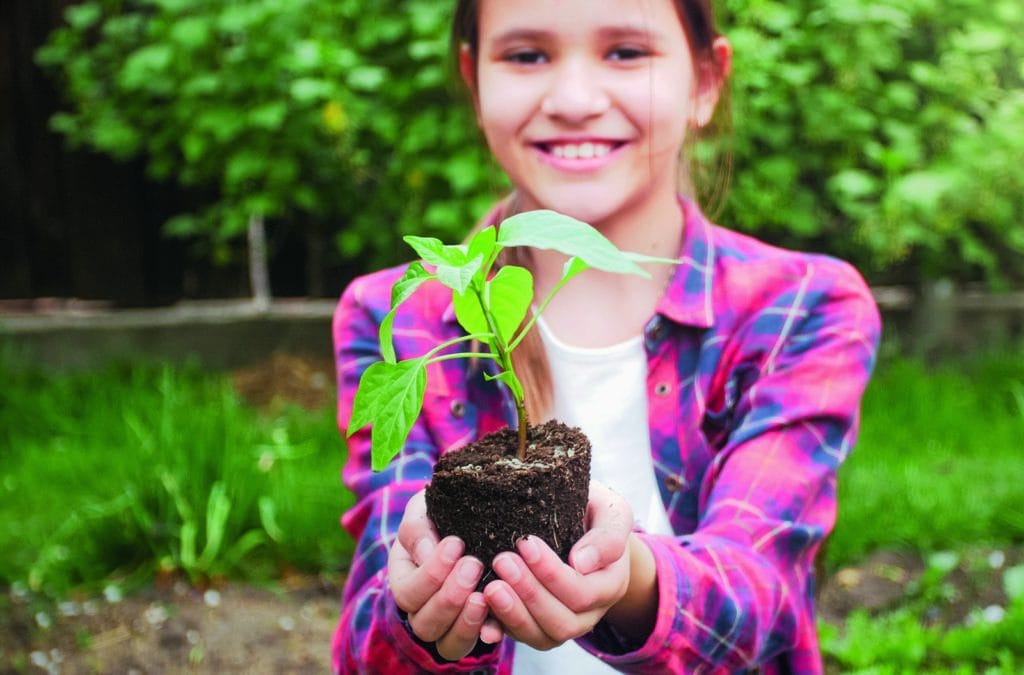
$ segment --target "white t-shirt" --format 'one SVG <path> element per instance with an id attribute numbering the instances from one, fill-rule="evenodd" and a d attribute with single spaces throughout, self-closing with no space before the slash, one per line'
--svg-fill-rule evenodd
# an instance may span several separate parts
<path id="1" fill-rule="evenodd" d="M 646 391 L 647 359 L 641 335 L 612 346 L 600 348 L 580 348 L 565 343 L 555 336 L 541 318 L 537 323 L 547 353 L 552 375 L 554 400 L 552 417 L 570 426 L 578 426 L 588 437 L 592 443 L 591 480 L 600 482 L 623 496 L 631 506 L 636 523 L 647 532 L 670 535 L 672 531 L 657 488 L 650 445 Z M 567 675 L 617 672 L 572 642 L 568 642 L 555 649 L 541 652 L 521 643 L 516 643 L 514 671 L 518 675 L 552 673 Z"/>

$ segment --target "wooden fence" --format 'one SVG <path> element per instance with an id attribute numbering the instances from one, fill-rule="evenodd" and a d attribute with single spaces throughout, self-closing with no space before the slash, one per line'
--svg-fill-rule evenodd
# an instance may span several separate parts
<path id="1" fill-rule="evenodd" d="M 34 63 L 34 53 L 61 22 L 63 10 L 75 0 L 0 0 L 0 298 L 71 297 L 108 300 L 123 308 L 163 305 L 185 298 L 230 297 L 247 294 L 248 281 L 243 240 L 237 243 L 228 262 L 213 266 L 202 243 L 168 239 L 161 234 L 162 223 L 175 214 L 192 210 L 201 202 L 203 196 L 147 179 L 141 162 L 120 163 L 99 154 L 67 147 L 65 139 L 49 130 L 49 118 L 62 107 L 56 84 Z M 300 296 L 315 292 L 333 296 L 353 273 L 322 261 L 310 262 L 312 248 L 301 228 L 278 227 L 273 231 L 271 273 L 277 295 Z"/>
<path id="2" fill-rule="evenodd" d="M 265 311 L 243 301 L 188 302 L 165 308 L 120 310 L 93 303 L 0 303 L 0 342 L 10 342 L 40 363 L 58 369 L 90 367 L 118 358 L 140 356 L 178 361 L 194 356 L 212 367 L 235 367 L 261 361 L 277 350 L 323 358 L 330 358 L 330 323 L 335 300 L 277 300 Z M 1024 345 L 1024 292 L 993 294 L 971 289 L 956 289 L 939 281 L 922 293 L 901 287 L 880 287 L 872 289 L 882 313 L 886 347 L 932 359 L 1010 345 Z"/>

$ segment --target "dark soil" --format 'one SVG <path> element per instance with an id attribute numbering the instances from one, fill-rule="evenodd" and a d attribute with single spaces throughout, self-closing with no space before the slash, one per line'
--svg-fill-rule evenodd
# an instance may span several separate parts
<path id="1" fill-rule="evenodd" d="M 37 598 L 13 588 L 0 598 L 0 674 L 17 673 L 123 674 L 206 673 L 330 673 L 330 637 L 337 621 L 340 591 L 335 585 L 312 579 L 295 579 L 271 589 L 234 585 L 200 591 L 180 581 L 155 585 L 122 598 L 112 593 L 100 597 L 77 598 L 58 603 Z"/>
<path id="2" fill-rule="evenodd" d="M 516 458 L 518 439 L 515 430 L 506 429 L 490 434 L 458 451 L 443 456 L 435 466 L 432 481 L 425 492 L 428 514 L 442 537 L 455 534 L 466 542 L 466 552 L 489 564 L 499 552 L 515 549 L 516 541 L 528 535 L 537 535 L 566 561 L 572 545 L 583 535 L 590 471 L 590 442 L 580 431 L 552 421 L 529 429 L 525 458 L 521 461 Z"/>

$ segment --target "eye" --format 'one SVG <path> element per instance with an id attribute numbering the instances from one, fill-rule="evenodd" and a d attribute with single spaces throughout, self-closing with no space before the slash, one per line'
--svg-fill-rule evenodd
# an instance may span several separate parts
<path id="1" fill-rule="evenodd" d="M 535 65 L 547 62 L 547 56 L 541 51 L 534 49 L 524 49 L 513 50 L 504 56 L 504 60 L 514 64 L 529 65 Z"/>
<path id="2" fill-rule="evenodd" d="M 650 55 L 650 51 L 645 48 L 637 46 L 622 46 L 611 49 L 608 54 L 607 58 L 614 61 L 629 61 L 644 58 Z"/>

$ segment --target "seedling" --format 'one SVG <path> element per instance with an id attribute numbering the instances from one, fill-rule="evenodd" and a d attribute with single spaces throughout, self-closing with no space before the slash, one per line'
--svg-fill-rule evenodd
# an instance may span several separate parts
<path id="1" fill-rule="evenodd" d="M 518 214 L 503 221 L 497 228 L 490 226 L 480 231 L 465 245 L 445 245 L 439 239 L 414 236 L 403 237 L 423 261 L 412 263 L 392 289 L 391 308 L 378 329 L 383 360 L 368 366 L 359 383 L 347 435 L 371 423 L 371 463 L 374 471 L 380 471 L 399 453 L 423 405 L 428 364 L 456 358 L 484 358 L 496 361 L 496 374 L 486 376 L 506 384 L 514 399 L 518 418 L 518 458 L 524 459 L 528 424 L 523 389 L 510 357 L 557 292 L 578 273 L 590 268 L 618 273 L 650 276 L 637 262 L 676 262 L 621 251 L 590 225 L 552 211 L 540 210 Z M 452 290 L 455 314 L 466 335 L 439 344 L 422 356 L 397 361 L 392 341 L 392 326 L 397 308 L 424 283 L 435 279 Z M 533 276 L 526 268 L 507 264 L 492 274 L 497 257 L 504 248 L 517 246 L 556 250 L 569 256 L 559 281 L 524 325 L 524 321 L 534 300 Z M 450 351 L 454 346 L 474 342 L 486 346 L 487 351 Z"/>

